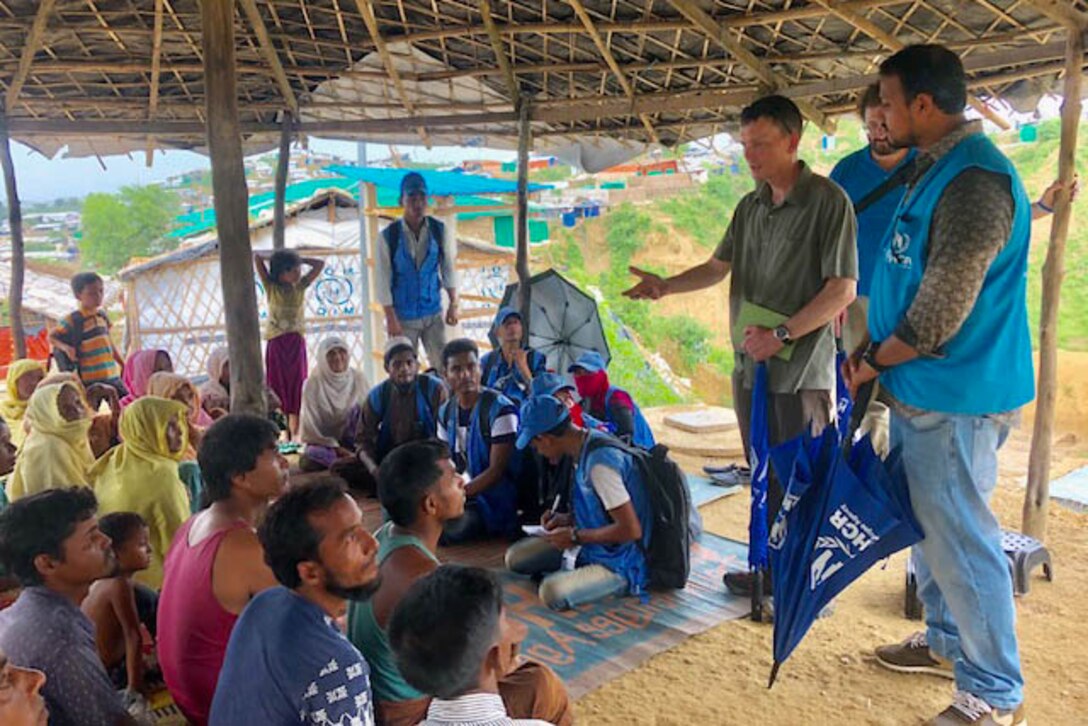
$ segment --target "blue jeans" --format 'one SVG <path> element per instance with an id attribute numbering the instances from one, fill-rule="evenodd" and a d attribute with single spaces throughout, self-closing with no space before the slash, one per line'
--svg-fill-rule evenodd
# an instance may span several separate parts
<path id="1" fill-rule="evenodd" d="M 893 411 L 891 419 L 891 446 L 901 446 L 912 506 L 926 538 L 912 550 L 920 598 L 925 607 L 928 645 L 936 654 L 954 663 L 957 688 L 975 695 L 997 709 L 1013 709 L 1023 701 L 1023 683 L 1015 627 L 1015 608 L 1007 560 L 1001 546 L 1001 528 L 989 505 L 997 480 L 997 451 L 1008 436 L 1008 427 L 989 417 L 955 415 L 933 412 L 907 418 Z"/>
<path id="2" fill-rule="evenodd" d="M 538 595 L 549 608 L 556 610 L 567 610 L 612 596 L 626 594 L 629 585 L 625 578 L 598 564 L 584 565 L 569 571 L 562 570 L 563 553 L 541 538 L 527 537 L 514 544 L 507 550 L 505 561 L 508 569 L 519 574 L 534 575 L 546 575 L 539 586 Z"/>

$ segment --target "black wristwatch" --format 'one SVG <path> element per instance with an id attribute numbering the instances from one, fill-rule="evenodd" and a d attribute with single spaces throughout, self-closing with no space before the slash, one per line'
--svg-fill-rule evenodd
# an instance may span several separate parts
<path id="1" fill-rule="evenodd" d="M 862 356 L 862 360 L 879 374 L 881 374 L 892 367 L 890 366 L 881 364 L 877 362 L 877 353 L 881 344 L 873 341 L 866 349 Z"/>
<path id="2" fill-rule="evenodd" d="M 784 344 L 792 343 L 792 337 L 788 328 L 784 325 L 779 325 L 773 329 L 773 334 L 776 339 Z"/>

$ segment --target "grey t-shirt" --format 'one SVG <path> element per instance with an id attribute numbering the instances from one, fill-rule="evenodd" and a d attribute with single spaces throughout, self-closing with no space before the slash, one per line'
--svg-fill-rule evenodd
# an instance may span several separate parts
<path id="1" fill-rule="evenodd" d="M 829 278 L 858 278 L 855 216 L 848 196 L 839 186 L 825 177 L 814 173 L 801 161 L 801 174 L 782 204 L 774 205 L 770 185 L 764 182 L 740 201 L 727 230 L 713 256 L 731 264 L 730 295 L 730 326 L 734 324 L 744 300 L 788 316 L 795 314 L 816 296 Z M 828 325 L 796 341 L 790 362 L 773 357 L 768 363 L 770 390 L 775 393 L 793 393 L 802 389 L 834 390 L 835 386 L 835 347 L 832 328 Z M 735 354 L 736 371 L 742 375 L 745 387 L 752 387 L 755 364 L 747 355 L 738 350 Z"/>

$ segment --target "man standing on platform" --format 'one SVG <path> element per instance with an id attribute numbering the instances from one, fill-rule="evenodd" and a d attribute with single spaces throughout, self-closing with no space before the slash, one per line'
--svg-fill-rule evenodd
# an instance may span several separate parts
<path id="1" fill-rule="evenodd" d="M 430 366 L 438 367 L 446 340 L 445 325 L 458 325 L 458 307 L 456 262 L 456 242 L 448 235 L 444 224 L 433 217 L 427 215 L 428 193 L 424 177 L 417 172 L 408 172 L 401 181 L 400 202 L 404 211 L 404 216 L 386 227 L 375 250 L 376 295 L 385 312 L 388 337 L 405 336 L 416 346 L 422 341 Z M 446 316 L 442 316 L 441 288 L 446 290 L 449 300 Z"/>
<path id="2" fill-rule="evenodd" d="M 857 271 L 856 223 L 849 199 L 839 186 L 814 172 L 797 157 L 803 122 L 796 104 L 783 96 L 771 95 L 759 100 L 742 110 L 740 136 L 744 154 L 757 188 L 740 201 L 721 243 L 708 261 L 667 279 L 632 267 L 641 282 L 624 294 L 635 299 L 651 299 L 703 289 L 721 282 L 730 272 L 730 315 L 735 351 L 733 382 L 734 404 L 747 451 L 756 363 L 766 363 L 769 372 L 768 421 L 771 446 L 798 436 L 810 425 L 817 433 L 831 421 L 835 377 L 835 345 L 830 322 L 855 298 Z M 753 578 L 748 571 L 726 573 L 726 587 L 739 596 L 751 596 Z M 772 475 L 768 494 L 768 515 L 772 523 L 784 497 L 781 484 Z"/>
<path id="3" fill-rule="evenodd" d="M 913 509 L 925 537 L 913 554 L 927 629 L 901 643 L 876 649 L 878 662 L 895 671 L 953 675 L 958 689 L 951 705 L 931 722 L 939 726 L 1026 724 L 1012 589 L 1000 526 L 988 503 L 997 481 L 997 453 L 1020 409 L 1034 397 L 1034 378 L 1026 299 L 1031 205 L 1015 167 L 983 133 L 981 121 L 966 121 L 966 76 L 958 55 L 939 45 L 917 45 L 902 49 L 880 67 L 880 91 L 890 139 L 897 146 L 918 148 L 918 161 L 875 266 L 868 328 L 873 342 L 851 358 L 844 370 L 852 390 L 879 377 L 882 394 L 891 407 L 891 445 L 901 448 Z"/>

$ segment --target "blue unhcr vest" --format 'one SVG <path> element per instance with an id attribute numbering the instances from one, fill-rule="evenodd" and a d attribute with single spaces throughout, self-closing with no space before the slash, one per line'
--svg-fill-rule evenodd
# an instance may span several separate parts
<path id="1" fill-rule="evenodd" d="M 652 430 L 638 406 L 631 397 L 633 409 L 634 429 L 632 441 L 632 445 L 648 450 L 652 449 L 656 442 Z M 605 397 L 605 418 L 604 423 L 609 426 L 615 432 L 615 423 L 612 417 L 611 402 L 614 393 L 619 389 L 610 385 Z"/>
<path id="2" fill-rule="evenodd" d="M 382 232 L 383 241 L 389 246 L 392 277 L 392 293 L 395 310 L 399 319 L 411 321 L 435 315 L 441 312 L 441 295 L 440 266 L 443 253 L 444 225 L 433 217 L 427 217 L 427 226 L 429 233 L 428 250 L 423 262 L 418 268 L 408 246 L 402 243 L 403 221 L 399 220 L 387 226 Z"/>
<path id="3" fill-rule="evenodd" d="M 460 451 L 457 434 L 459 409 L 456 397 L 452 397 L 442 405 L 439 416 L 448 437 L 450 449 L 459 471 L 476 476 L 488 468 L 490 464 L 490 448 L 486 439 L 490 437 L 491 427 L 502 408 L 515 405 L 499 392 L 483 388 L 471 413 L 466 446 L 467 451 Z M 486 527 L 488 535 L 493 537 L 514 535 L 518 530 L 517 511 L 517 483 L 520 472 L 521 458 L 516 448 L 512 453 L 501 481 L 476 496 L 475 500 Z"/>
<path id="4" fill-rule="evenodd" d="M 528 387 L 531 381 L 524 381 L 521 373 L 516 365 L 508 364 L 500 350 L 491 350 L 481 358 L 481 385 L 500 391 L 519 406 L 526 398 L 526 393 L 518 384 Z M 528 365 L 533 377 L 546 371 L 547 357 L 533 349 L 528 349 Z"/>
<path id="5" fill-rule="evenodd" d="M 649 580 L 649 571 L 644 554 L 652 535 L 653 519 L 649 498 L 637 465 L 628 454 L 612 446 L 602 445 L 590 449 L 590 439 L 609 436 L 596 431 L 590 431 L 574 473 L 572 491 L 572 509 L 577 529 L 597 529 L 614 523 L 588 477 L 594 465 L 603 465 L 620 473 L 642 528 L 641 541 L 621 544 L 582 544 L 577 561 L 578 566 L 599 564 L 624 577 L 629 584 L 629 595 L 641 595 L 645 593 Z"/>
<path id="6" fill-rule="evenodd" d="M 430 375 L 421 373 L 417 377 L 413 385 L 415 389 L 416 415 L 414 430 L 414 441 L 435 437 L 437 428 L 437 411 L 434 405 L 438 390 L 443 386 L 439 380 Z M 379 459 L 383 459 L 395 447 L 392 438 L 391 406 L 388 405 L 392 394 L 393 381 L 387 379 L 381 384 L 372 388 L 367 398 L 371 409 L 380 420 L 377 445 Z"/>
<path id="7" fill-rule="evenodd" d="M 875 267 L 868 323 L 872 340 L 883 341 L 892 335 L 914 299 L 925 271 L 929 232 L 934 211 L 946 186 L 967 168 L 979 168 L 1009 177 L 1015 208 L 1010 238 L 991 264 L 974 307 L 956 335 L 945 344 L 941 357 L 918 358 L 890 369 L 879 377 L 882 384 L 897 400 L 920 409 L 975 416 L 1011 411 L 1029 402 L 1034 397 L 1034 380 L 1026 302 L 1026 290 L 1030 228 L 1030 203 L 1018 174 L 1009 160 L 981 132 L 965 138 L 930 168 L 900 204 L 884 241 L 882 254 Z"/>

